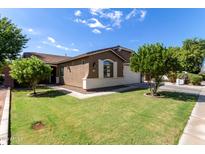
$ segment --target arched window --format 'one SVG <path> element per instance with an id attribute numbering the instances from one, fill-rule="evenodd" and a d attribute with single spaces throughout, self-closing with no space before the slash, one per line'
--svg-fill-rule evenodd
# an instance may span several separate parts
<path id="1" fill-rule="evenodd" d="M 109 78 L 113 77 L 113 62 L 106 60 L 103 62 L 104 68 L 104 78 Z"/>

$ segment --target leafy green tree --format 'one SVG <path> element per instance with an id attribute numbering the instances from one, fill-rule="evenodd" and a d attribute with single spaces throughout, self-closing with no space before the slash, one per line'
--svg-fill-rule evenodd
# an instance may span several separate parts
<path id="1" fill-rule="evenodd" d="M 185 39 L 187 40 L 183 41 L 183 45 L 181 49 L 180 55 L 179 57 L 184 71 L 186 71 L 192 73 L 198 74 L 201 70 L 201 69 L 205 54 L 205 40 L 196 38 L 192 39 Z"/>
<path id="2" fill-rule="evenodd" d="M 46 64 L 36 57 L 34 56 L 30 57 L 32 58 L 25 58 L 14 60 L 10 66 L 11 69 L 10 74 L 13 79 L 17 80 L 18 83 L 23 84 L 28 84 L 32 87 L 33 91 L 33 94 L 36 94 L 36 87 L 39 82 L 49 77 L 51 73 L 52 70 L 50 66 Z"/>
<path id="3" fill-rule="evenodd" d="M 165 64 L 167 69 L 167 74 L 166 74 L 171 82 L 174 82 L 172 83 L 176 82 L 177 76 L 177 72 L 183 71 L 182 70 L 182 68 L 179 57 L 180 51 L 181 49 L 178 47 L 169 47 L 167 50 L 166 55 L 167 59 L 166 61 L 167 63 Z"/>
<path id="4" fill-rule="evenodd" d="M 171 57 L 171 52 L 168 52 L 166 48 L 161 44 L 159 43 L 155 43 L 157 44 L 147 44 L 140 47 L 139 46 L 138 52 L 134 53 L 130 60 L 131 61 L 130 66 L 132 70 L 136 72 L 140 72 L 145 75 L 149 76 L 149 80 L 150 79 L 148 82 L 150 86 L 150 90 L 152 95 L 157 95 L 157 91 L 159 87 L 163 77 L 163 75 L 165 75 L 174 68 L 174 63 L 176 63 L 176 59 Z"/>
<path id="5" fill-rule="evenodd" d="M 7 18 L 1 18 L 0 16 L 0 64 L 1 64 L 7 59 L 11 60 L 16 58 L 25 46 L 28 40 L 25 35 L 22 34 L 22 30 L 18 28 L 16 28 L 18 27 L 14 24 L 10 22 L 12 21 Z"/>

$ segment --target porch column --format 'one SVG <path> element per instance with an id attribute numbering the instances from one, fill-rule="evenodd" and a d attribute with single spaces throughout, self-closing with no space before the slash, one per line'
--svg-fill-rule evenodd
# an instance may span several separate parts
<path id="1" fill-rule="evenodd" d="M 98 62 L 98 76 L 99 78 L 103 78 L 104 76 L 103 62 L 103 60 L 99 59 Z"/>
<path id="2" fill-rule="evenodd" d="M 114 74 L 113 73 L 114 78 L 117 78 L 117 62 L 113 62 L 113 66 L 114 64 L 113 68 Z"/>

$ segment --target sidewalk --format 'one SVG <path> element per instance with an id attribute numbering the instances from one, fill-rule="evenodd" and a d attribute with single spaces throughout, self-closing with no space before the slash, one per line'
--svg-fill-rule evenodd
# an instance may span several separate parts
<path id="1" fill-rule="evenodd" d="M 133 84 L 126 87 L 119 88 L 114 90 L 106 91 L 99 92 L 87 93 L 88 94 L 78 92 L 70 89 L 68 88 L 57 86 L 48 86 L 48 87 L 58 90 L 63 90 L 68 92 L 68 95 L 75 97 L 79 99 L 84 99 L 93 97 L 98 96 L 100 96 L 112 94 L 114 93 L 127 91 L 136 89 L 141 88 L 147 87 L 145 86 L 147 85 L 143 83 L 139 83 L 137 84 Z"/>
<path id="2" fill-rule="evenodd" d="M 189 120 L 179 141 L 179 145 L 193 145 L 198 144 L 202 145 L 205 144 L 205 87 L 203 87 L 201 91 L 197 102 L 192 112 Z"/>
<path id="3" fill-rule="evenodd" d="M 2 112 L 3 114 L 4 103 L 6 96 L 7 89 L 0 87 L 0 120 L 1 122 Z"/>
<path id="4" fill-rule="evenodd" d="M 4 105 L 2 114 L 0 124 L 0 145 L 8 145 L 9 141 L 9 119 L 10 103 L 10 88 L 8 88 L 3 90 L 6 90 L 6 93 L 4 93 L 4 97 L 5 97 L 4 101 Z"/>

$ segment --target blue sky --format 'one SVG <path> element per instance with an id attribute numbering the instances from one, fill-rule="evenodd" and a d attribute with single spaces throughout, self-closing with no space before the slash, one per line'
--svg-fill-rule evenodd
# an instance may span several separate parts
<path id="1" fill-rule="evenodd" d="M 181 46 L 183 39 L 196 37 L 205 38 L 205 9 L 0 9 L 1 17 L 7 17 L 19 27 L 23 29 L 23 33 L 27 35 L 30 39 L 27 45 L 27 48 L 23 51 L 32 51 L 63 55 L 74 56 L 90 51 L 111 46 L 120 45 L 136 50 L 141 45 L 148 43 L 160 42 L 167 46 Z"/>

